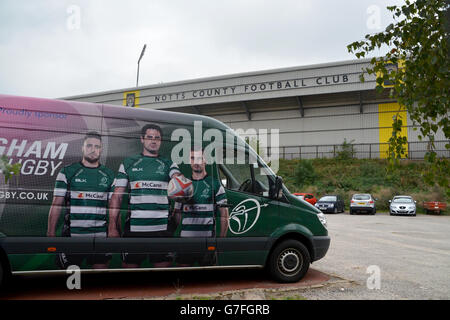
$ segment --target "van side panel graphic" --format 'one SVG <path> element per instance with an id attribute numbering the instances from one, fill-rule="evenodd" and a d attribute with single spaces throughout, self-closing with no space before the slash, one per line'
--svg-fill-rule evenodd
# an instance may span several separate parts
<path id="1" fill-rule="evenodd" d="M 170 159 L 171 151 L 176 142 L 170 141 L 171 132 L 183 126 L 170 124 L 170 119 L 162 116 L 158 120 L 146 110 L 130 119 L 125 108 L 112 107 L 103 118 L 104 105 L 90 104 L 88 109 L 84 103 L 27 98 L 0 96 L 0 156 L 6 155 L 11 163 L 21 162 L 22 166 L 19 176 L 13 176 L 6 185 L 1 174 L 0 179 L 0 233 L 5 234 L 7 241 L 2 242 L 9 254 L 10 262 L 14 271 L 59 269 L 60 254 L 64 254 L 82 268 L 90 268 L 99 263 L 110 268 L 121 268 L 125 255 L 132 257 L 139 267 L 153 267 L 156 260 L 164 260 L 171 266 L 176 266 L 180 263 L 177 259 L 185 250 L 187 254 L 196 254 L 198 258 L 188 262 L 194 266 L 217 264 L 217 257 L 208 253 L 203 240 L 196 244 L 184 239 L 182 244 L 191 243 L 187 245 L 171 242 L 180 237 L 181 225 L 166 231 L 168 249 L 158 249 L 164 245 L 155 244 L 155 248 L 140 250 L 138 244 L 130 242 L 126 251 L 110 243 L 115 239 L 99 238 L 112 251 L 98 252 L 94 250 L 93 240 L 80 252 L 75 248 L 79 240 L 74 234 L 68 237 L 64 231 L 67 221 L 65 212 L 70 208 L 77 208 L 77 217 L 82 220 L 73 220 L 69 223 L 72 227 L 85 228 L 86 237 L 95 233 L 89 231 L 87 225 L 93 230 L 103 224 L 101 220 L 108 208 L 95 207 L 104 204 L 111 196 L 113 189 L 105 193 L 105 181 L 109 180 L 100 172 L 96 181 L 88 180 L 84 173 L 77 172 L 70 182 L 64 180 L 65 186 L 69 184 L 89 187 L 62 191 L 58 182 L 62 169 L 81 161 L 83 144 L 87 133 L 94 131 L 101 135 L 102 148 L 100 163 L 117 174 L 124 159 L 131 155 L 138 155 L 142 152 L 141 129 L 147 122 L 159 125 L 163 129 L 162 143 L 159 151 L 162 158 Z M 56 228 L 56 239 L 47 238 L 49 216 L 54 196 L 64 197 L 65 193 L 72 202 L 79 201 L 77 206 L 66 204 L 60 213 Z M 166 197 L 167 181 L 152 181 L 144 180 L 128 187 L 129 191 L 136 188 L 144 190 L 152 189 Z M 129 212 L 129 197 L 127 193 L 123 196 L 120 214 L 121 226 L 126 226 Z M 28 239 L 40 239 L 45 242 L 35 245 L 33 250 L 24 252 Z M 188 179 L 191 175 L 190 165 L 182 165 L 182 172 Z M 56 247 L 56 253 L 46 253 L 45 238 L 49 247 Z M 217 235 L 221 227 L 219 218 L 214 225 Z M 146 257 L 135 259 L 136 251 Z M 164 173 L 157 167 L 154 172 Z M 166 250 L 165 254 L 153 251 Z M 163 215 L 162 210 L 157 209 L 158 214 Z M 208 166 L 210 177 L 214 176 Z M 59 240 L 64 242 L 58 247 Z M 145 170 L 150 168 L 142 168 L 141 173 Z M 140 101 L 136 99 L 136 107 Z M 171 210 L 174 203 L 170 202 Z"/>
<path id="2" fill-rule="evenodd" d="M 205 153 L 213 139 L 202 141 L 204 135 L 210 128 L 225 134 L 229 128 L 217 120 L 202 116 L 139 108 L 139 91 L 123 96 L 133 108 L 127 107 L 0 95 L 0 156 L 6 156 L 10 163 L 21 163 L 20 173 L 5 183 L 4 175 L 0 173 L 0 249 L 5 252 L 13 272 L 49 270 L 64 270 L 72 264 L 84 269 L 157 268 L 252 265 L 263 266 L 275 240 L 287 233 L 301 233 L 307 237 L 318 236 L 328 238 L 328 233 L 317 217 L 317 213 L 293 197 L 286 201 L 268 197 L 268 190 L 258 193 L 255 187 L 244 193 L 239 185 L 226 187 L 221 179 L 217 162 L 207 163 Z M 178 174 L 193 181 L 194 193 L 187 199 L 169 199 L 167 192 L 168 185 Z M 185 153 L 188 163 L 176 163 L 172 158 L 172 150 Z M 180 130 L 195 138 L 171 140 L 175 130 Z M 198 121 L 203 124 L 198 136 L 193 124 Z M 189 162 L 192 152 L 200 159 L 200 163 Z M 290 196 L 287 190 L 281 192 L 279 183 L 277 192 Z M 196 145 L 200 138 L 200 157 Z M 323 255 L 329 248 L 323 244 Z M 251 186 L 257 182 L 247 178 Z M 255 163 L 246 163 L 251 169 Z M 246 145 L 246 157 L 250 153 Z M 281 215 L 280 206 L 285 206 Z"/>
<path id="3" fill-rule="evenodd" d="M 257 200 L 253 199 L 248 199 L 241 202 L 235 206 L 230 214 L 230 221 L 229 230 L 234 234 L 243 234 L 250 230 L 257 222 L 259 218 L 261 210 L 261 207 L 265 207 L 269 205 L 267 204 L 261 205 Z"/>

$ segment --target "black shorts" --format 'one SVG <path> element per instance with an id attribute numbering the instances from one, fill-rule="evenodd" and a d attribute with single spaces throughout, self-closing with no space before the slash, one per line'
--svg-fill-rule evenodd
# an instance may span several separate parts
<path id="1" fill-rule="evenodd" d="M 190 266 L 194 266 L 197 262 L 198 266 L 215 266 L 217 263 L 217 257 L 216 252 L 209 252 L 209 251 L 205 253 L 177 253 L 175 262 L 182 265 L 187 264 Z"/>
<path id="2" fill-rule="evenodd" d="M 112 257 L 112 254 L 71 254 L 59 253 L 56 258 L 57 265 L 62 269 L 67 269 L 70 265 L 75 265 L 81 268 L 82 263 L 86 260 L 87 265 L 91 266 L 95 264 L 108 264 Z"/>
<path id="3" fill-rule="evenodd" d="M 122 252 L 122 261 L 128 264 L 140 264 L 145 261 L 148 257 L 149 263 L 161 262 L 165 262 L 169 261 L 173 263 L 174 257 L 173 253 L 132 253 Z M 125 228 L 124 232 L 122 237 L 127 238 L 128 237 L 135 238 L 153 238 L 168 237 L 172 237 L 171 233 L 167 231 L 145 232 L 133 232 L 129 231 L 129 228 Z"/>
<path id="4" fill-rule="evenodd" d="M 122 253 L 122 261 L 127 264 L 137 264 L 139 265 L 143 263 L 147 258 L 150 263 L 166 262 L 173 262 L 175 257 L 173 253 L 169 252 L 170 253 L 157 253 L 151 254 L 129 253 Z"/>

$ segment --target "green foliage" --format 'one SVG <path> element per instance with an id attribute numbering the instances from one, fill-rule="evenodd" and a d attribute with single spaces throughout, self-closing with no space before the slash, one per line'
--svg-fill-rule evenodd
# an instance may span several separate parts
<path id="1" fill-rule="evenodd" d="M 388 151 L 389 157 L 388 156 L 389 164 L 388 168 L 392 171 L 392 167 L 397 166 L 399 163 L 400 159 L 405 157 L 405 151 L 407 143 L 407 139 L 405 136 L 401 136 L 401 131 L 403 123 L 400 115 L 398 113 L 393 117 L 393 121 L 392 128 L 393 128 L 392 135 L 388 141 L 389 143 L 389 147 Z"/>
<path id="2" fill-rule="evenodd" d="M 341 150 L 340 150 L 337 152 L 336 159 L 343 160 L 348 160 L 353 158 L 355 153 L 353 149 L 353 145 L 354 140 L 352 140 L 349 142 L 348 143 L 344 137 L 344 141 L 340 147 Z"/>
<path id="3" fill-rule="evenodd" d="M 316 175 L 312 160 L 300 160 L 297 165 L 295 173 L 296 181 L 300 186 L 313 184 L 317 178 L 317 173 Z"/>
<path id="4" fill-rule="evenodd" d="M 378 75 L 376 89 L 380 92 L 384 90 L 383 83 L 387 81 L 392 81 L 391 97 L 395 98 L 402 105 L 406 106 L 408 113 L 414 124 L 420 128 L 419 138 L 428 137 L 431 143 L 426 159 L 430 165 L 425 168 L 424 179 L 426 183 L 431 184 L 437 182 L 445 188 L 449 188 L 448 162 L 437 159 L 434 144 L 434 135 L 441 129 L 447 139 L 450 139 L 449 100 L 450 79 L 449 75 L 450 58 L 448 50 L 450 35 L 447 17 L 450 4 L 449 0 L 419 0 L 415 1 L 405 0 L 405 4 L 401 6 L 391 6 L 386 8 L 392 13 L 395 22 L 391 24 L 382 32 L 372 35 L 366 35 L 365 40 L 353 42 L 347 46 L 348 51 L 354 53 L 357 58 L 362 58 L 384 46 L 388 46 L 389 50 L 385 56 L 371 59 L 371 66 L 365 69 L 366 73 Z M 389 142 L 391 163 L 398 163 L 397 156 L 404 152 L 404 141 L 393 135 Z M 400 121 L 397 117 L 392 124 L 395 133 Z M 397 64 L 399 68 L 391 70 L 387 68 L 387 64 Z M 450 144 L 446 144 L 446 148 L 450 149 Z M 360 80 L 364 80 L 363 74 Z"/>
<path id="5" fill-rule="evenodd" d="M 450 196 L 450 191 L 449 184 L 448 180 L 450 176 L 450 170 L 449 161 L 446 159 L 437 159 L 435 156 L 434 158 L 432 153 L 427 153 L 426 158 L 429 163 L 428 168 L 423 175 L 424 180 L 427 184 L 432 185 L 437 182 L 441 186 L 447 186 L 446 191 L 447 196 Z"/>
<path id="6" fill-rule="evenodd" d="M 388 200 L 399 194 L 408 194 L 413 196 L 419 204 L 423 201 L 447 201 L 450 197 L 448 190 L 438 185 L 430 186 L 424 183 L 422 173 L 430 165 L 424 161 L 401 160 L 394 171 L 385 170 L 390 165 L 388 160 L 376 159 L 360 159 L 340 160 L 336 158 L 332 159 L 294 160 L 281 160 L 279 173 L 282 177 L 287 187 L 291 192 L 311 192 L 318 198 L 326 194 L 340 194 L 346 202 L 348 207 L 351 196 L 356 193 L 370 193 L 378 199 L 377 208 L 385 211 L 388 207 Z"/>
<path id="7" fill-rule="evenodd" d="M 389 185 L 389 183 L 386 178 L 384 167 L 377 162 L 372 163 L 370 162 L 364 162 L 360 167 L 359 179 L 357 179 L 359 185 L 357 186 L 363 191 L 361 192 L 369 193 L 373 191 L 375 186 L 384 185 L 384 184 Z M 356 190 L 358 189 L 353 189 Z"/>
<path id="8" fill-rule="evenodd" d="M 21 165 L 20 163 L 13 164 L 9 164 L 9 160 L 6 156 L 2 156 L 0 159 L 0 170 L 4 175 L 5 179 L 5 183 L 7 183 L 12 176 L 13 175 L 18 175 L 20 171 Z"/>

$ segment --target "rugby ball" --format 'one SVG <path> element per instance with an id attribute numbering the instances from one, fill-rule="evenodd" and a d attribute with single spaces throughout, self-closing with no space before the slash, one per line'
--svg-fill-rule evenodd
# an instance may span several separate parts
<path id="1" fill-rule="evenodd" d="M 189 200 L 192 197 L 193 193 L 193 186 L 192 181 L 188 179 L 183 176 L 175 176 L 169 181 L 168 188 L 167 190 L 169 199 L 170 199 L 181 202 Z"/>

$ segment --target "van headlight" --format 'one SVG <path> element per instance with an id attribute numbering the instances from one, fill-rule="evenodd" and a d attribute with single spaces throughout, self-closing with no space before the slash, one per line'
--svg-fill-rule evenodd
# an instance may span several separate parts
<path id="1" fill-rule="evenodd" d="M 317 215 L 319 219 L 319 220 L 326 229 L 327 227 L 327 223 L 326 216 L 321 212 L 319 213 L 317 213 Z"/>

